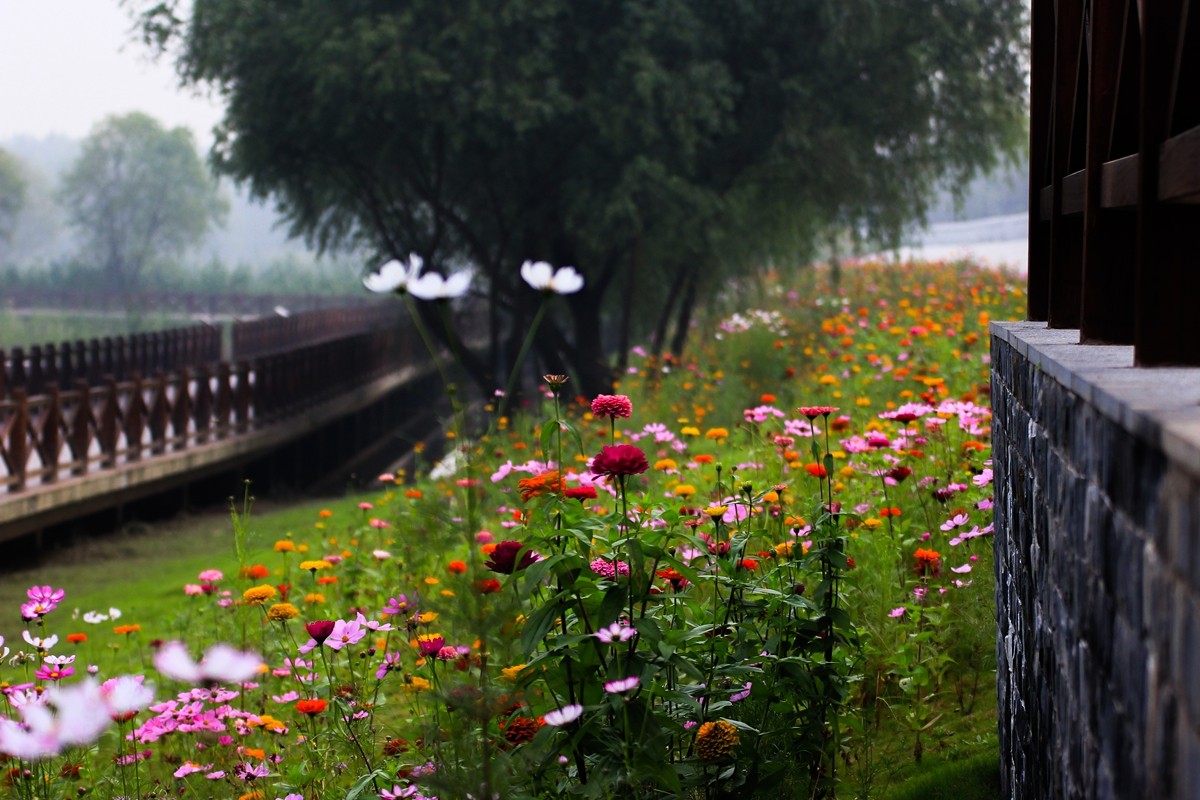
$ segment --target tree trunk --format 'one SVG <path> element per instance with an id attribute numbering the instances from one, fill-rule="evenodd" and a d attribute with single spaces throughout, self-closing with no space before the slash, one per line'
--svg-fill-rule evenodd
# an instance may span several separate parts
<path id="1" fill-rule="evenodd" d="M 687 284 L 677 319 L 671 346 L 671 352 L 677 359 L 681 358 L 686 344 L 695 303 L 698 279 L 695 270 L 687 270 Z"/>

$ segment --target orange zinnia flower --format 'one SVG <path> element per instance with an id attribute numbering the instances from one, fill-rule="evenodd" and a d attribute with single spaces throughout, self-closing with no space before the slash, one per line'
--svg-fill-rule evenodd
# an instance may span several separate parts
<path id="1" fill-rule="evenodd" d="M 87 635 L 83 633 L 71 633 L 67 635 L 67 641 L 71 643 L 79 643 L 87 641 Z"/>
<path id="2" fill-rule="evenodd" d="M 563 489 L 563 481 L 558 470 L 551 470 L 540 475 L 519 480 L 518 484 L 523 502 L 539 496 L 551 493 L 561 493 Z"/>
<path id="3" fill-rule="evenodd" d="M 114 627 L 114 633 L 120 635 L 128 635 L 136 632 L 140 632 L 141 628 L 140 624 L 130 624 L 126 625 L 119 625 Z"/>
<path id="4" fill-rule="evenodd" d="M 809 463 L 804 466 L 804 468 L 808 473 L 814 477 L 822 478 L 827 477 L 827 471 L 823 465 L 815 463 Z"/>

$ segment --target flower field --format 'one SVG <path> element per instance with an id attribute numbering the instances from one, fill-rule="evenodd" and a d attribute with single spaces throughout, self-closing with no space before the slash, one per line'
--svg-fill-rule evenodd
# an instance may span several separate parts
<path id="1" fill-rule="evenodd" d="M 1 645 L 6 709 L 0 724 L 0 751 L 8 756 L 1 792 L 10 797 L 456 798 L 883 797 L 889 760 L 921 761 L 940 729 L 977 707 L 993 705 L 995 659 L 987 323 L 1021 316 L 1024 298 L 1011 276 L 966 265 L 865 265 L 846 266 L 836 291 L 820 268 L 768 281 L 753 310 L 713 307 L 680 360 L 634 351 L 613 394 L 577 398 L 564 376 L 547 375 L 536 400 L 509 417 L 487 416 L 484 434 L 448 420 L 448 454 L 407 474 L 382 476 L 378 493 L 328 505 L 300 527 L 263 531 L 242 507 L 234 514 L 228 554 L 201 566 L 149 610 L 114 587 L 95 611 L 75 610 L 71 586 L 29 586 L 20 610 L 25 627 Z"/>

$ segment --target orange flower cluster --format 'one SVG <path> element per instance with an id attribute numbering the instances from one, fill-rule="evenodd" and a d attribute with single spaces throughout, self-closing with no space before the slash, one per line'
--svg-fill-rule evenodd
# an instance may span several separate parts
<path id="1" fill-rule="evenodd" d="M 518 487 L 521 493 L 522 501 L 526 502 L 533 498 L 548 494 L 560 494 L 564 488 L 564 482 L 558 470 L 551 470 L 540 475 L 523 479 L 518 482 Z"/>

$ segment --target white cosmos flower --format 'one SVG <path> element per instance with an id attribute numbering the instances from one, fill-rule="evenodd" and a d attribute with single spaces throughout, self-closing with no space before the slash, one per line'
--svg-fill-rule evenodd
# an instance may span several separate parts
<path id="1" fill-rule="evenodd" d="M 536 290 L 548 293 L 563 295 L 577 292 L 581 290 L 584 284 L 584 278 L 571 266 L 563 266 L 556 271 L 549 263 L 542 261 L 535 262 L 525 261 L 521 268 L 521 276 L 526 283 Z"/>
<path id="2" fill-rule="evenodd" d="M 32 636 L 28 630 L 24 630 L 21 635 L 25 641 L 36 649 L 49 651 L 57 644 L 59 636 L 55 635 L 43 638 Z"/>
<path id="3" fill-rule="evenodd" d="M 465 271 L 460 271 L 445 278 L 437 273 L 427 273 L 408 283 L 408 290 L 412 296 L 422 300 L 434 300 L 458 298 L 464 296 L 470 288 L 471 274 Z"/>
<path id="4" fill-rule="evenodd" d="M 174 641 L 163 645 L 154 656 L 154 663 L 159 672 L 173 679 L 196 684 L 211 682 L 238 683 L 248 680 L 259 672 L 261 658 L 255 654 L 242 652 L 228 645 L 219 643 L 209 648 L 199 663 L 193 661 L 182 642 Z"/>
<path id="5" fill-rule="evenodd" d="M 390 260 L 381 266 L 378 271 L 367 276 L 363 280 L 365 287 L 375 293 L 405 292 L 410 284 L 416 280 L 424 264 L 423 260 L 417 253 L 410 253 L 408 263 L 395 259 Z"/>

